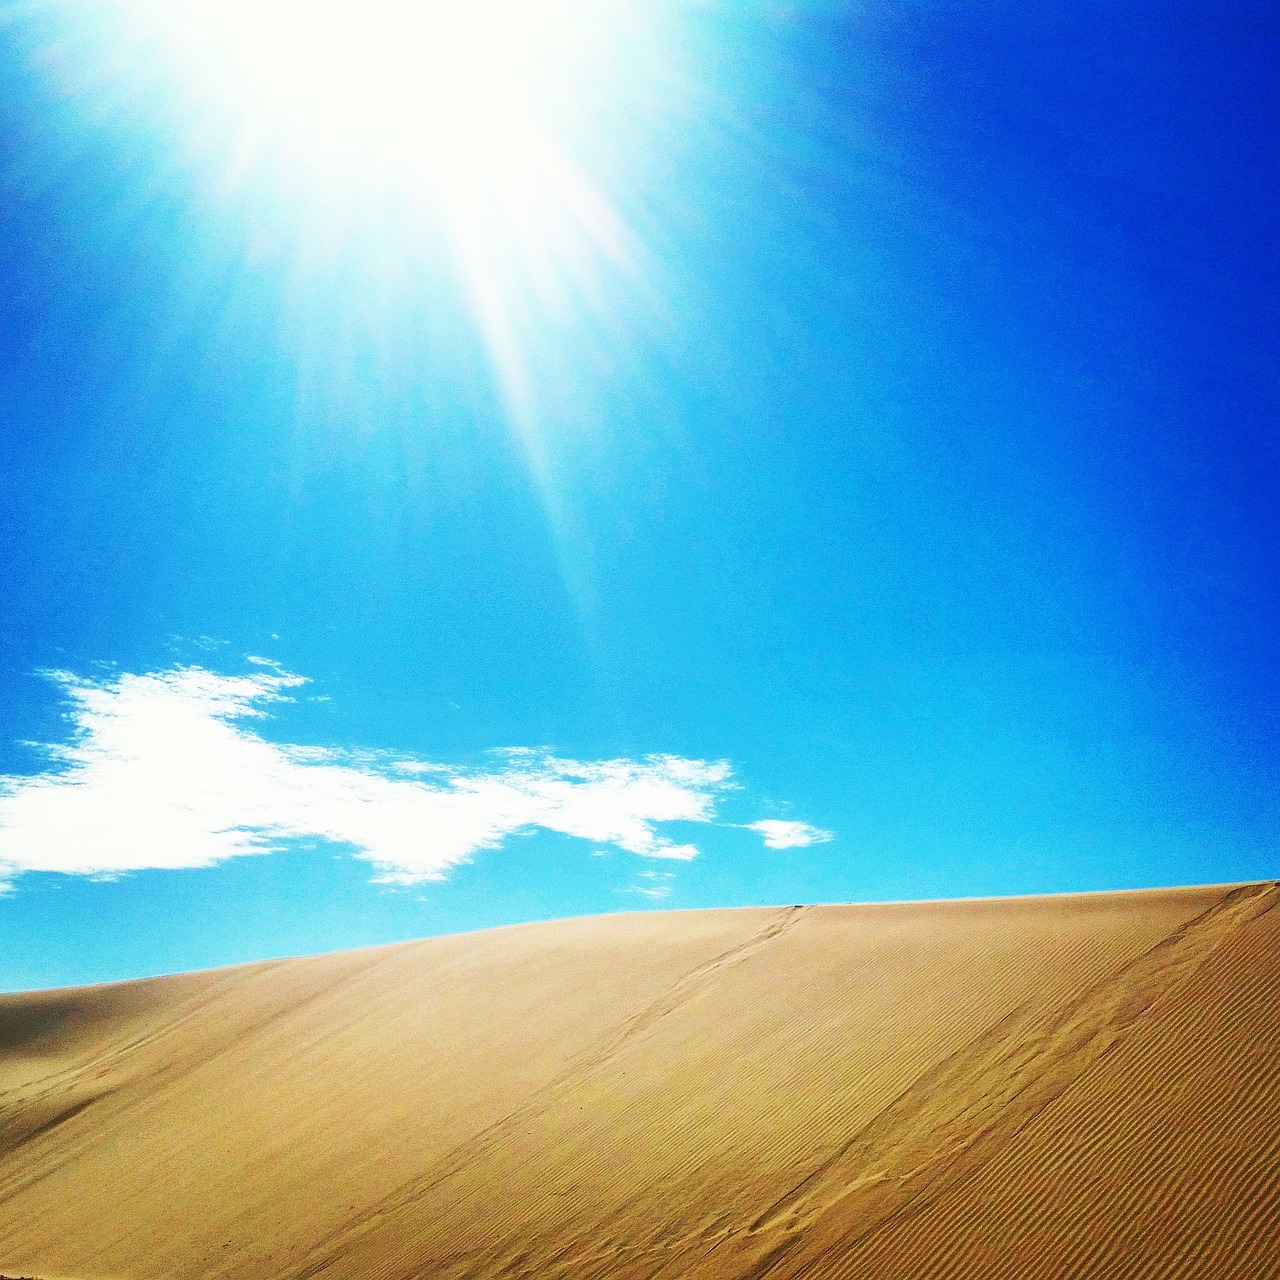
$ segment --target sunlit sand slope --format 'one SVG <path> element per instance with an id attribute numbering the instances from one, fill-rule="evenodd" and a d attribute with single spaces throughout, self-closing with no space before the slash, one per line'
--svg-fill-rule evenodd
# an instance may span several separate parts
<path id="1" fill-rule="evenodd" d="M 77 1278 L 290 1277 L 868 1277 L 1240 1277 L 1280 1277 L 1280 887 L 1269 885 L 1033 900 L 648 914 L 562 922 L 106 988 L 0 997 L 0 1273 Z"/>

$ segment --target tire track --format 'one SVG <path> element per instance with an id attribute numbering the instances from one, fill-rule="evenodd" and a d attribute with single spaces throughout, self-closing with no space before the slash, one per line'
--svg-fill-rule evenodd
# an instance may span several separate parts
<path id="1" fill-rule="evenodd" d="M 356 1241 L 391 1216 L 410 1208 L 448 1181 L 501 1148 L 513 1132 L 571 1093 L 582 1081 L 611 1063 L 620 1052 L 693 1000 L 727 970 L 745 962 L 790 930 L 809 908 L 796 905 L 780 909 L 761 929 L 745 940 L 692 968 L 646 1006 L 615 1027 L 601 1043 L 571 1060 L 557 1076 L 532 1094 L 523 1104 L 481 1130 L 438 1161 L 434 1169 L 412 1181 L 350 1221 L 324 1245 L 310 1261 L 289 1275 L 304 1280 L 322 1273 Z"/>
<path id="2" fill-rule="evenodd" d="M 1132 1030 L 1154 1002 L 1189 979 L 1221 942 L 1280 902 L 1280 885 L 1243 885 L 1102 983 L 1083 993 L 1046 1026 L 1036 1027 L 1041 1016 L 1033 1001 L 1013 1012 L 991 1030 L 925 1074 L 868 1125 L 752 1222 L 749 1232 L 797 1232 L 853 1194 L 862 1193 L 866 1201 L 861 1238 L 885 1222 L 918 1211 L 971 1174 L 989 1151 L 1029 1122 Z"/>

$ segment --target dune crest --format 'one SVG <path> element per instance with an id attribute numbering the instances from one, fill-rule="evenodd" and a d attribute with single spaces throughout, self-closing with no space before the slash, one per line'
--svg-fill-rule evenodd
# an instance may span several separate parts
<path id="1" fill-rule="evenodd" d="M 0 1274 L 86 1280 L 206 1277 L 737 1277 L 1057 1277 L 1104 1275 L 1257 1279 L 1280 1267 L 1280 885 L 1268 884 L 1034 899 L 641 914 L 573 920 L 107 987 L 0 997 Z"/>

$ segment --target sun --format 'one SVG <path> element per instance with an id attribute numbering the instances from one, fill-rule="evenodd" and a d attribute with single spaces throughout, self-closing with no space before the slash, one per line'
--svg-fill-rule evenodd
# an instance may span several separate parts
<path id="1" fill-rule="evenodd" d="M 551 493 L 556 454 L 570 456 L 578 435 L 594 430 L 589 397 L 596 382 L 669 324 L 670 264 L 663 259 L 672 159 L 692 118 L 694 54 L 687 52 L 682 0 L 351 0 L 39 0 L 12 23 L 75 145 L 50 147 L 41 159 L 53 174 L 87 169 L 80 157 L 106 157 L 105 179 L 83 183 L 82 222 L 169 237 L 178 269 L 162 281 L 177 321 L 232 351 L 245 316 L 262 317 L 322 430 L 377 430 L 381 404 L 445 403 L 442 413 L 504 416 L 541 491 Z"/>
<path id="2" fill-rule="evenodd" d="M 172 141 L 164 164 L 180 164 L 207 189 L 211 219 L 229 207 L 269 228 L 271 243 L 288 242 L 303 276 L 319 257 L 368 256 L 373 243 L 393 274 L 419 248 L 438 256 L 441 242 L 474 316 L 509 412 L 526 418 L 531 384 L 529 346 L 547 308 L 581 309 L 609 294 L 600 279 L 619 280 L 636 273 L 640 247 L 608 193 L 574 152 L 577 134 L 609 113 L 614 72 L 627 61 L 620 16 L 632 12 L 626 0 L 121 0 L 104 0 L 93 12 L 93 47 L 80 55 L 100 66 L 101 99 L 129 124 L 157 130 Z"/>
<path id="3" fill-rule="evenodd" d="M 491 186 L 504 189 L 550 144 L 555 88 L 563 82 L 594 28 L 589 10 L 576 0 L 476 0 L 445 4 L 440 0 L 200 0 L 133 0 L 120 8 L 135 40 L 167 75 L 187 113 L 237 135 L 241 163 L 262 152 L 329 182 L 386 182 L 449 198 Z"/>

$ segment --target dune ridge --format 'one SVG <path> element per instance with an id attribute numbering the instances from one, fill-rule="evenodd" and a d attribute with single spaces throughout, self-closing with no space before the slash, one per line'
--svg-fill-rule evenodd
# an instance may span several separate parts
<path id="1" fill-rule="evenodd" d="M 657 913 L 581 919 L 104 987 L 0 997 L 0 1273 L 55 1280 L 238 1276 L 319 1277 L 863 1277 L 1280 1277 L 1280 884 L 1263 884 L 1027 899 Z"/>

